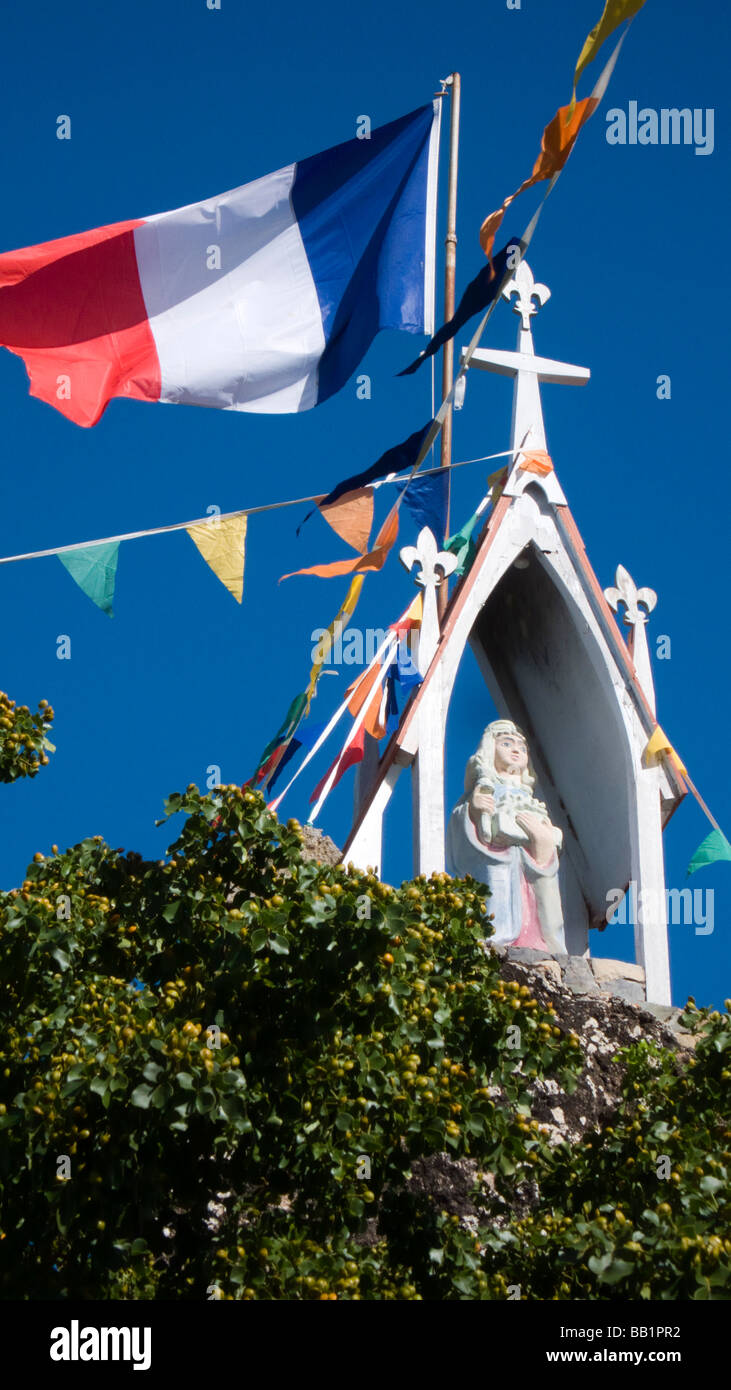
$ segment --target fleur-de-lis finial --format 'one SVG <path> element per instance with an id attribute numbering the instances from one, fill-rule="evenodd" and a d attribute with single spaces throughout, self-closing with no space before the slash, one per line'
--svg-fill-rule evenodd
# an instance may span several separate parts
<path id="1" fill-rule="evenodd" d="M 447 551 L 438 551 L 437 543 L 430 529 L 426 526 L 419 534 L 416 546 L 406 546 L 399 551 L 399 559 L 409 572 L 417 561 L 421 567 L 416 576 L 416 583 L 423 587 L 438 587 L 444 579 L 456 569 L 459 557 Z"/>
<path id="2" fill-rule="evenodd" d="M 530 318 L 550 299 L 551 291 L 547 286 L 534 280 L 532 271 L 526 261 L 522 258 L 513 276 L 502 291 L 503 296 L 509 303 L 513 295 L 517 296 L 516 302 L 513 306 L 514 311 L 522 316 L 522 328 L 527 331 L 530 327 Z M 534 299 L 538 300 L 538 305 L 533 304 Z"/>
<path id="3" fill-rule="evenodd" d="M 618 612 L 620 602 L 625 606 L 624 620 L 625 624 L 633 626 L 638 623 L 644 624 L 657 603 L 657 595 L 655 591 L 647 587 L 638 588 L 626 569 L 618 564 L 615 579 L 615 587 L 610 587 L 604 590 L 604 595 L 613 611 Z M 645 611 L 641 611 L 640 604 Z"/>
<path id="4" fill-rule="evenodd" d="M 417 664 L 420 674 L 425 675 L 439 642 L 439 622 L 436 593 L 439 586 L 458 566 L 458 556 L 446 551 L 439 551 L 434 535 L 428 527 L 424 527 L 419 534 L 416 546 L 408 546 L 400 549 L 400 560 L 410 572 L 416 562 L 420 567 L 415 577 L 416 583 L 424 589 L 422 615 L 417 647 Z"/>

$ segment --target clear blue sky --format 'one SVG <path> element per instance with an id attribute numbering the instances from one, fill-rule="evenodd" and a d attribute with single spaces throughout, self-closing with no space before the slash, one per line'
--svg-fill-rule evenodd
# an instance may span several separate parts
<path id="1" fill-rule="evenodd" d="M 716 726 L 725 716 L 729 680 L 725 420 L 728 397 L 728 288 L 722 260 L 729 206 L 728 99 L 729 13 L 723 0 L 648 0 L 627 38 L 604 109 L 589 123 L 541 221 L 529 262 L 553 292 L 535 327 L 538 351 L 592 368 L 587 389 L 543 388 L 549 448 L 602 585 L 611 584 L 618 561 L 660 594 L 650 632 L 671 636 L 672 658 L 656 665 L 658 716 L 718 818 L 731 835 L 727 755 Z M 526 0 L 514 11 L 501 0 L 466 0 L 454 8 L 425 1 L 259 6 L 232 0 L 211 12 L 203 0 L 129 0 L 122 6 L 42 2 L 4 14 L 0 247 L 8 249 L 175 207 L 223 191 L 353 136 L 358 114 L 381 124 L 429 100 L 441 77 L 462 71 L 463 103 L 459 206 L 458 291 L 483 264 L 477 238 L 480 221 L 530 172 L 545 121 L 568 96 L 578 48 L 602 9 L 601 0 Z M 122 545 L 113 620 L 89 603 L 55 558 L 0 567 L 0 686 L 32 709 L 43 696 L 55 706 L 57 755 L 35 781 L 1 790 L 0 885 L 18 884 L 33 853 L 100 833 L 112 844 L 161 857 L 175 827 L 154 828 L 165 797 L 220 764 L 223 782 L 243 782 L 309 672 L 312 629 L 330 622 L 346 586 L 344 580 L 277 579 L 287 569 L 343 556 L 344 548 L 317 516 L 296 539 L 297 509 L 251 519 L 243 606 L 237 607 L 183 533 Z M 306 415 L 274 417 L 114 401 L 96 429 L 84 431 L 29 396 L 22 361 L 0 352 L 4 466 L 0 486 L 0 553 L 6 555 L 174 522 L 327 489 L 419 426 L 429 413 L 429 376 L 394 380 L 422 340 L 389 332 L 377 339 L 362 368 L 373 376 L 372 400 L 357 401 L 354 386 Z M 731 992 L 731 864 L 701 872 L 691 884 L 715 892 L 715 931 L 707 937 L 677 926 L 671 936 L 674 998 L 718 1004 Z M 715 108 L 715 151 L 705 158 L 689 147 L 609 146 L 604 111 L 632 100 L 643 106 Z M 455 459 L 490 453 L 509 445 L 511 384 L 479 375 L 455 424 Z M 459 797 L 465 760 L 492 711 L 469 653 L 449 712 L 447 801 Z M 358 622 L 383 627 L 403 609 L 414 589 L 394 556 L 384 573 L 367 579 Z M 709 827 L 689 796 L 665 834 L 668 885 L 682 887 L 688 858 Z M 388 819 L 387 877 L 410 875 L 409 789 L 403 777 Z M 479 464 L 455 475 L 452 516 L 459 525 L 483 494 L 485 471 Z M 342 844 L 352 808 L 352 772 L 323 809 L 322 827 Z M 594 953 L 632 958 L 631 927 L 591 938 Z M 306 819 L 309 793 L 335 749 L 294 790 L 282 813 Z M 353 671 L 323 678 L 312 717 L 325 717 Z M 503 305 L 491 319 L 489 342 L 512 347 L 517 319 Z M 529 194 L 505 229 L 522 231 L 533 205 Z M 56 140 L 57 115 L 72 116 L 72 140 Z M 55 658 L 58 634 L 72 637 L 72 661 Z M 672 400 L 657 401 L 658 374 L 671 376 Z"/>

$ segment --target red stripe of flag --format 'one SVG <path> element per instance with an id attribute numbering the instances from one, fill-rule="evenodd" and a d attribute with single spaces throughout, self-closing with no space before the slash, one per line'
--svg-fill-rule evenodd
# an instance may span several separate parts
<path id="1" fill-rule="evenodd" d="M 50 404 L 81 426 L 95 425 L 112 395 L 159 401 L 161 385 L 159 361 L 141 287 L 134 242 L 134 228 L 143 224 L 138 220 L 114 224 L 0 255 L 0 343 L 24 360 L 30 379 L 30 394 Z"/>

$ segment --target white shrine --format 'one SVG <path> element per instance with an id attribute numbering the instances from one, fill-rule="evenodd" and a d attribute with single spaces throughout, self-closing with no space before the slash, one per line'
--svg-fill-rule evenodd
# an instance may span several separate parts
<path id="1" fill-rule="evenodd" d="M 469 641 L 499 716 L 517 724 L 527 737 L 541 795 L 553 823 L 563 834 L 560 879 L 567 951 L 572 955 L 589 955 L 590 929 L 606 922 L 609 903 L 633 884 L 648 908 L 635 926 L 635 960 L 644 969 L 647 1000 L 665 1005 L 671 1003 L 662 830 L 687 790 L 671 760 L 647 767 L 644 753 L 658 722 L 645 624 L 657 598 L 651 589 L 637 589 L 625 569 L 618 567 L 615 587 L 601 590 L 553 466 L 542 475 L 528 469 L 529 455 L 547 450 L 539 383 L 586 384 L 590 371 L 535 355 L 530 321 L 550 295 L 523 260 L 503 293 L 520 317 L 517 351 L 477 350 L 469 367 L 514 377 L 512 461 L 505 485 L 479 537 L 474 561 L 456 586 L 440 624 L 436 590 L 455 566 L 454 556 L 440 552 L 430 531 L 422 531 L 418 545 L 400 553 L 409 570 L 418 561 L 424 604 L 417 659 L 422 678 L 381 758 L 372 739 L 357 783 L 355 820 L 342 859 L 381 872 L 383 818 L 397 779 L 404 768 L 412 768 L 414 875 L 445 870 L 444 742 L 449 705 L 459 664 Z M 626 643 L 613 613 L 622 603 L 628 632 Z"/>

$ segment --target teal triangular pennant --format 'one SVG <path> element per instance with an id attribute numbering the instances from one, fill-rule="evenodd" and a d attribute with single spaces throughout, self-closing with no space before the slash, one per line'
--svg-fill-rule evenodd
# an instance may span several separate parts
<path id="1" fill-rule="evenodd" d="M 472 534 L 481 514 L 476 511 L 462 528 L 445 542 L 444 549 L 457 556 L 458 564 L 454 573 L 457 578 L 468 570 L 474 559 L 476 552 L 476 546 L 472 538 Z"/>
<path id="2" fill-rule="evenodd" d="M 274 738 L 267 744 L 258 762 L 255 776 L 274 751 L 281 743 L 290 739 L 293 735 L 301 719 L 305 709 L 307 700 L 307 691 L 296 695 L 290 706 L 283 722 Z"/>
<path id="3" fill-rule="evenodd" d="M 731 861 L 731 845 L 723 833 L 719 829 L 714 829 L 699 846 L 692 857 L 687 870 L 687 877 L 699 869 L 721 861 Z"/>
<path id="4" fill-rule="evenodd" d="M 85 594 L 103 611 L 112 617 L 112 603 L 114 596 L 116 571 L 118 558 L 119 542 L 109 542 L 59 553 L 58 558 Z"/>

